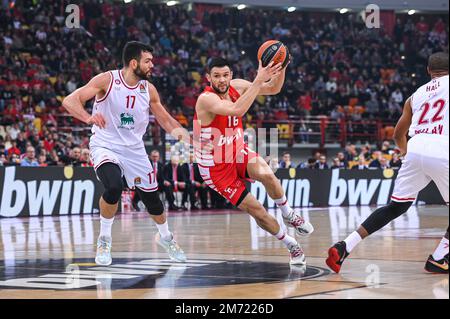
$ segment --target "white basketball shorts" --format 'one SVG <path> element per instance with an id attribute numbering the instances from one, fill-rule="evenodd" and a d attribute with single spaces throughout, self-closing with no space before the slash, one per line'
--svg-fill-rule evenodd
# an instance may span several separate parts
<path id="1" fill-rule="evenodd" d="M 412 137 L 408 142 L 407 153 L 398 174 L 391 199 L 398 202 L 406 202 L 415 200 L 419 192 L 429 184 L 429 182 L 434 181 L 442 196 L 445 202 L 449 202 L 449 136 L 426 134 L 419 134 Z"/>
<path id="2" fill-rule="evenodd" d="M 152 192 L 158 190 L 158 183 L 144 146 L 131 148 L 117 145 L 111 145 L 105 146 L 91 140 L 90 147 L 90 154 L 95 170 L 103 164 L 109 162 L 116 164 L 119 166 L 122 172 L 122 176 L 124 176 L 129 187 L 133 189 L 137 187 L 146 192 Z"/>

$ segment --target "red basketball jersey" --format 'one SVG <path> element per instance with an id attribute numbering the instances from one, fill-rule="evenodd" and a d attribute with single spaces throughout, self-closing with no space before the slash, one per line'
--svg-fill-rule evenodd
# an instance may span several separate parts
<path id="1" fill-rule="evenodd" d="M 220 167 L 224 165 L 236 162 L 236 154 L 245 147 L 244 138 L 244 134 L 242 118 L 234 116 L 228 116 L 216 115 L 213 121 L 208 125 L 201 125 L 195 112 L 194 119 L 194 140 L 196 141 L 195 154 L 197 162 L 204 167 Z M 228 93 L 233 103 L 241 96 L 237 90 L 230 86 Z M 208 86 L 202 94 L 217 94 L 214 89 Z M 214 147 L 212 151 L 205 150 L 201 146 L 212 143 Z"/>

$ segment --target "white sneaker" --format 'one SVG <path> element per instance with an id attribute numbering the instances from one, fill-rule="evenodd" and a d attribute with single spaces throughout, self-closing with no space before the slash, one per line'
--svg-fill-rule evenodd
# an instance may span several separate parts
<path id="1" fill-rule="evenodd" d="M 290 265 L 306 265 L 306 258 L 302 249 L 298 243 L 288 248 L 290 253 Z"/>
<path id="2" fill-rule="evenodd" d="M 310 223 L 306 221 L 297 213 L 293 210 L 289 213 L 288 217 L 283 217 L 283 221 L 284 221 L 286 225 L 290 226 L 296 229 L 297 236 L 298 235 L 304 237 L 306 237 L 313 233 L 314 229 L 314 228 L 311 223 Z"/>
<path id="3" fill-rule="evenodd" d="M 97 265 L 106 266 L 107 266 L 111 265 L 112 261 L 111 253 L 112 239 L 113 238 L 105 236 L 101 236 L 98 238 L 97 245 L 97 251 L 95 261 Z"/>
<path id="4" fill-rule="evenodd" d="M 158 244 L 159 245 L 164 248 L 169 255 L 170 259 L 177 262 L 186 262 L 187 259 L 184 252 L 172 237 L 172 240 L 168 241 L 164 240 L 161 236 L 159 232 L 155 234 L 155 239 Z"/>

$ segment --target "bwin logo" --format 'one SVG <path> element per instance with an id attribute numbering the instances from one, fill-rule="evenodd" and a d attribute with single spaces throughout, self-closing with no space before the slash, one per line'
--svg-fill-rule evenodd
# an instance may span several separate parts
<path id="1" fill-rule="evenodd" d="M 348 196 L 348 205 L 369 205 L 373 197 L 379 189 L 377 201 L 377 205 L 385 205 L 388 201 L 393 179 L 371 179 L 370 181 L 367 179 L 351 179 L 347 180 L 339 178 L 339 170 L 333 170 L 330 188 L 329 200 L 328 204 L 331 206 L 338 206 L 343 204 Z"/>
<path id="2" fill-rule="evenodd" d="M 15 217 L 24 212 L 29 212 L 29 216 L 37 216 L 42 209 L 43 215 L 53 215 L 58 198 L 60 197 L 58 215 L 67 215 L 69 212 L 69 207 L 72 202 L 70 214 L 92 213 L 94 200 L 95 188 L 93 181 L 89 180 L 79 181 L 45 180 L 24 182 L 20 180 L 15 180 L 15 167 L 6 167 L 3 185 L 3 191 L 1 195 L 0 210 L 0 217 Z M 84 194 L 84 204 L 81 210 L 81 205 Z M 28 202 L 28 207 L 25 206 Z"/>

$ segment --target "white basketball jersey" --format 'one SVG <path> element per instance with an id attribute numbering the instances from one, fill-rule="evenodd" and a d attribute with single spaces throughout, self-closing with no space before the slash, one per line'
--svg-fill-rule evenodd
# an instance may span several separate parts
<path id="1" fill-rule="evenodd" d="M 411 125 L 409 129 L 409 136 L 411 137 L 417 134 L 434 134 L 448 136 L 449 134 L 449 75 L 434 78 L 434 79 L 419 88 L 411 97 L 411 103 L 413 115 Z"/>
<path id="2" fill-rule="evenodd" d="M 96 99 L 94 103 L 92 114 L 101 113 L 104 117 L 107 125 L 103 129 L 95 125 L 92 128 L 91 142 L 101 146 L 118 145 L 131 147 L 144 145 L 142 139 L 149 123 L 149 118 L 150 98 L 148 84 L 147 80 L 141 80 L 135 87 L 129 87 L 125 82 L 121 70 L 110 71 L 112 78 L 107 92 L 105 96 L 98 100 Z"/>

